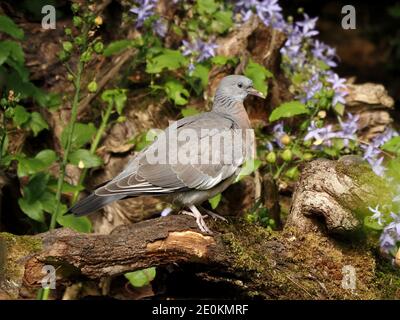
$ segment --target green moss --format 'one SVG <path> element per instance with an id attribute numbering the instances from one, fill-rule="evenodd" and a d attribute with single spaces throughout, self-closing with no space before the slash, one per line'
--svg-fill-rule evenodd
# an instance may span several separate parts
<path id="1" fill-rule="evenodd" d="M 28 255 L 32 254 L 41 250 L 42 248 L 42 243 L 40 239 L 29 236 L 17 236 L 7 233 L 0 233 L 0 256 L 1 254 L 0 263 L 0 277 L 8 279 L 2 283 L 18 283 L 22 280 L 24 269 L 24 267 L 20 260 Z M 13 288 L 2 288 L 7 291 L 9 289 L 11 293 Z"/>

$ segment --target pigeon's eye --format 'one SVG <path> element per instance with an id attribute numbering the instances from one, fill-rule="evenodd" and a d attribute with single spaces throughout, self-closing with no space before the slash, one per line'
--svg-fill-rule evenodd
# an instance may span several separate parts
<path id="1" fill-rule="evenodd" d="M 243 86 L 242 82 L 241 84 L 240 82 L 238 85 L 239 88 L 242 88 Z"/>

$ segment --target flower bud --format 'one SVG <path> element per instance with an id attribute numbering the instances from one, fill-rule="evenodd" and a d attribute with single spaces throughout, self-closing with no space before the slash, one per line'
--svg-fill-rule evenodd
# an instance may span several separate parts
<path id="1" fill-rule="evenodd" d="M 276 156 L 275 152 L 272 151 L 268 153 L 266 157 L 266 161 L 269 163 L 275 163 L 276 161 Z"/>
<path id="2" fill-rule="evenodd" d="M 292 151 L 290 149 L 286 149 L 286 151 L 285 149 L 281 156 L 283 160 L 288 162 L 292 160 Z"/>

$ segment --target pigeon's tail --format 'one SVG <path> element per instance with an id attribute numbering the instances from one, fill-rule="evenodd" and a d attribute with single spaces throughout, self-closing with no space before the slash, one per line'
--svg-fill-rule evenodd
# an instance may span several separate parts
<path id="1" fill-rule="evenodd" d="M 76 216 L 83 216 L 89 214 L 94 211 L 98 210 L 108 204 L 117 200 L 119 200 L 125 197 L 125 195 L 118 195 L 102 196 L 98 196 L 93 193 L 87 197 L 81 200 L 73 206 L 68 210 L 68 213 L 72 213 Z"/>

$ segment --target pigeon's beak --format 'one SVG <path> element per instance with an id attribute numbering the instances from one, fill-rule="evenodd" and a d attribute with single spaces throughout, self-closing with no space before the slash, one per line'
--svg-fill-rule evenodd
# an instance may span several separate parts
<path id="1" fill-rule="evenodd" d="M 266 98 L 263 93 L 262 93 L 258 91 L 252 87 L 250 89 L 249 87 L 247 91 L 248 93 L 248 94 L 252 95 L 257 96 L 264 99 Z"/>

